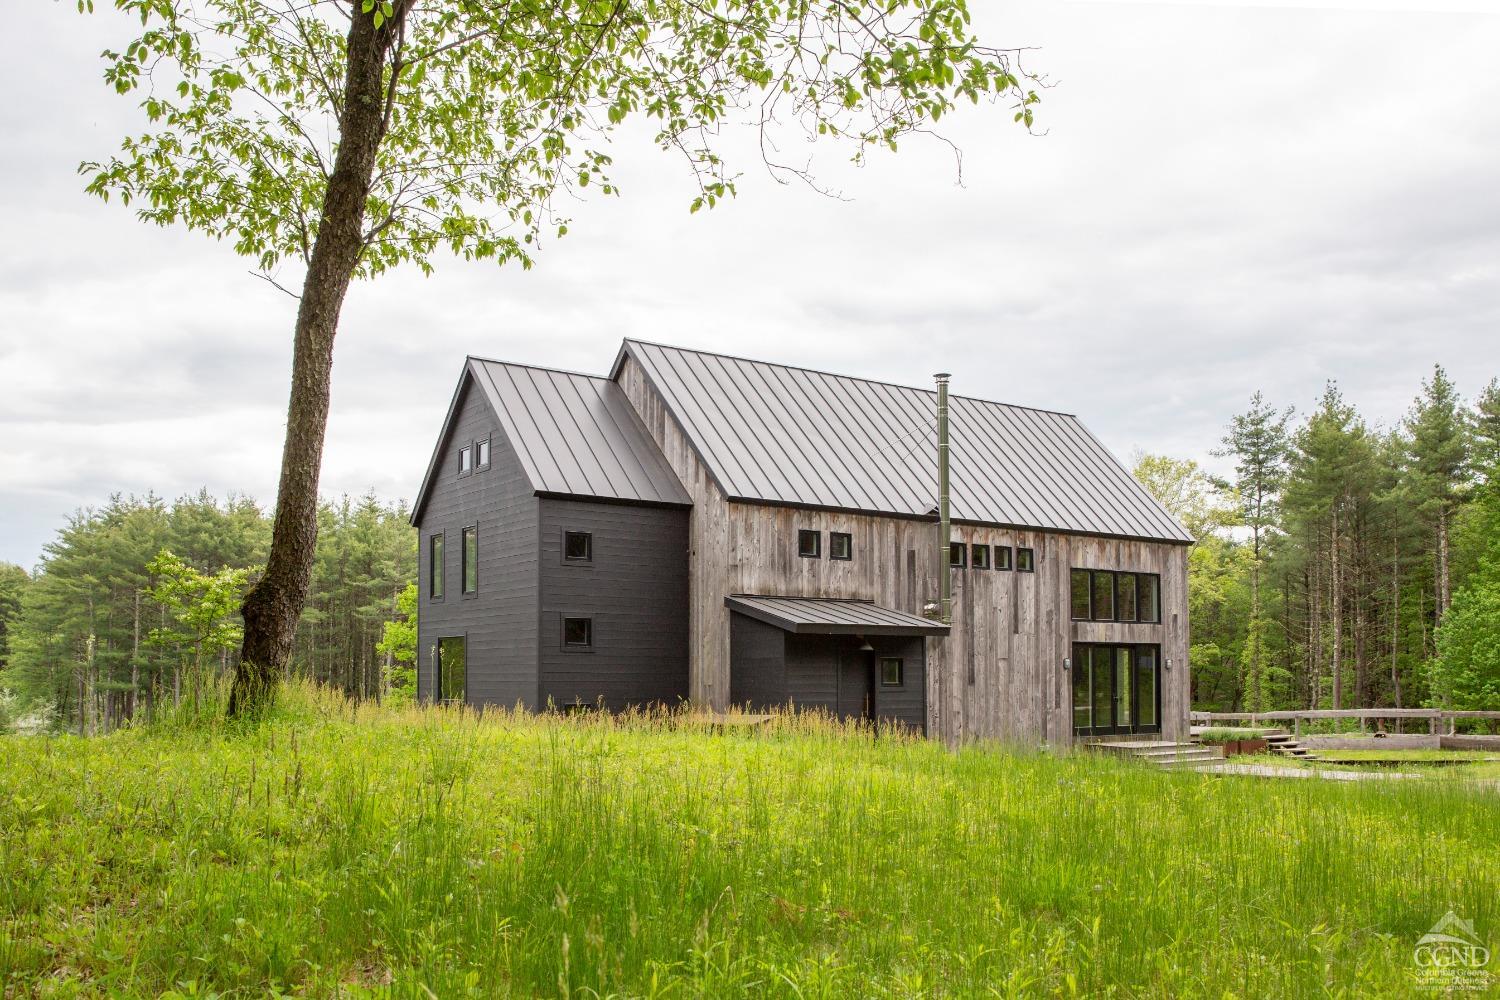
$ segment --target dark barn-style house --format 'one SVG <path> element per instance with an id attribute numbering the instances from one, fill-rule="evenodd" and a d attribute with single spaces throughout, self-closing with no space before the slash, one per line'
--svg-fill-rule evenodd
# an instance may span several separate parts
<path id="1" fill-rule="evenodd" d="M 1063 746 L 1082 738 L 1188 739 L 1187 533 L 1074 416 L 947 394 L 945 376 L 933 391 L 627 339 L 604 377 L 468 357 L 411 515 L 420 535 L 419 697 L 532 709 L 692 703 L 705 709 L 799 707 L 909 726 L 952 743 L 982 738 Z"/>

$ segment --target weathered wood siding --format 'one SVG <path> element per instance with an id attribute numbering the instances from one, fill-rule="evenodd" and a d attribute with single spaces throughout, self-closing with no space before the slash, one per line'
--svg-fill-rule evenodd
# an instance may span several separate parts
<path id="1" fill-rule="evenodd" d="M 955 524 L 953 541 L 1033 548 L 1036 572 L 958 569 L 953 574 L 953 633 L 926 641 L 927 732 L 950 743 L 981 739 L 1060 744 L 1072 743 L 1070 678 L 1064 667 L 1074 641 L 1151 643 L 1162 646 L 1162 737 L 1186 738 L 1188 708 L 1186 546 Z M 730 615 L 723 598 L 736 593 L 866 599 L 914 615 L 939 598 L 937 526 L 934 521 L 738 503 L 726 499 L 637 365 L 627 357 L 618 380 L 695 502 L 689 521 L 690 631 L 690 687 L 693 700 L 721 709 L 730 703 Z M 1069 570 L 1075 566 L 1160 573 L 1162 624 L 1073 623 L 1070 619 Z M 796 545 L 797 529 L 824 531 L 823 559 L 800 559 Z M 830 530 L 853 535 L 854 559 L 838 562 L 827 558 Z"/>
<path id="2" fill-rule="evenodd" d="M 428 699 L 434 695 L 434 647 L 439 637 L 464 636 L 467 640 L 467 699 L 470 704 L 538 707 L 538 502 L 514 452 L 483 396 L 466 376 L 452 422 L 442 443 L 437 476 L 419 522 L 419 573 L 418 695 Z M 469 525 L 478 525 L 478 587 L 475 595 L 462 595 L 462 528 Z M 488 434 L 492 440 L 490 469 L 458 476 L 459 449 Z M 429 598 L 430 536 L 445 533 L 445 595 L 440 601 Z"/>

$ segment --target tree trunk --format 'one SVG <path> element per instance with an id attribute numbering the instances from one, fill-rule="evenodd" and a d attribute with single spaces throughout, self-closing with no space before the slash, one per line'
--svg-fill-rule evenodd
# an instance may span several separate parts
<path id="1" fill-rule="evenodd" d="M 1449 557 L 1449 537 L 1448 514 L 1446 504 L 1440 504 L 1438 513 L 1437 540 L 1436 619 L 1439 623 L 1451 603 L 1451 591 Z"/>
<path id="2" fill-rule="evenodd" d="M 242 607 L 245 629 L 228 710 L 230 716 L 255 715 L 270 706 L 287 663 L 310 585 L 317 534 L 318 483 L 329 408 L 334 339 L 344 298 L 362 252 L 366 205 L 379 147 L 385 133 L 385 57 L 401 31 L 408 4 L 398 0 L 394 15 L 376 29 L 372 14 L 353 9 L 347 40 L 347 62 L 338 152 L 326 187 L 319 224 L 303 284 L 296 321 L 288 418 L 270 550 L 264 574 L 247 595 Z"/>
<path id="3" fill-rule="evenodd" d="M 140 592 L 138 588 L 134 593 L 132 653 L 131 664 L 131 685 L 128 704 L 128 718 L 133 722 L 136 714 L 139 686 L 140 611 Z"/>
<path id="4" fill-rule="evenodd" d="M 1341 582 L 1340 543 L 1337 509 L 1335 508 L 1332 525 L 1331 554 L 1331 579 L 1332 670 L 1333 685 L 1332 706 L 1335 710 L 1343 708 L 1342 645 L 1342 628 L 1343 608 Z"/>

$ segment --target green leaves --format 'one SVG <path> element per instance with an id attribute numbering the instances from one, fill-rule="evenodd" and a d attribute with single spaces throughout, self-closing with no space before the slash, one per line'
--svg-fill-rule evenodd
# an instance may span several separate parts
<path id="1" fill-rule="evenodd" d="M 734 172 L 714 150 L 726 122 L 764 130 L 766 165 L 777 178 L 815 181 L 809 165 L 782 163 L 774 156 L 788 132 L 842 147 L 857 160 L 871 144 L 894 150 L 905 135 L 941 120 L 959 100 L 1010 99 L 1018 122 L 1031 127 L 1037 92 L 1023 90 L 1019 53 L 983 47 L 968 37 L 969 14 L 962 0 L 887 0 L 875 7 L 822 0 L 787 4 L 737 0 L 700 4 L 606 0 L 416 7 L 407 0 L 361 0 L 356 12 L 380 33 L 385 57 L 384 128 L 364 210 L 360 277 L 412 262 L 427 272 L 439 248 L 464 258 L 527 263 L 545 234 L 565 235 L 569 223 L 556 211 L 561 200 L 595 190 L 615 195 L 607 149 L 614 132 L 635 117 L 653 122 L 657 145 L 680 159 L 696 190 L 688 206 L 694 213 L 734 194 Z M 121 49 L 104 52 L 105 81 L 121 94 L 140 92 L 147 130 L 124 140 L 114 157 L 82 164 L 88 190 L 104 199 L 116 194 L 149 223 L 186 226 L 230 243 L 264 270 L 309 257 L 324 221 L 324 194 L 340 141 L 349 18 L 332 0 L 275 8 L 250 0 L 114 0 L 114 7 L 138 20 L 139 30 Z"/>

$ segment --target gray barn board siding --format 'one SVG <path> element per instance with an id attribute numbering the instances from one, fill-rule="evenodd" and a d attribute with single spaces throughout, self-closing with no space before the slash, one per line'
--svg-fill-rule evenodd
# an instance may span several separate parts
<path id="1" fill-rule="evenodd" d="M 441 637 L 460 635 L 467 637 L 467 699 L 470 704 L 537 707 L 537 619 L 538 499 L 485 398 L 466 375 L 457 396 L 453 420 L 439 446 L 429 494 L 416 523 L 419 533 L 418 695 L 430 698 L 434 691 L 432 646 Z M 461 531 L 465 525 L 478 525 L 478 590 L 472 597 L 461 594 Z M 445 535 L 445 597 L 439 601 L 429 599 L 429 537 L 441 530 Z M 491 468 L 458 477 L 459 449 L 486 435 L 492 435 Z"/>
<path id="2" fill-rule="evenodd" d="M 610 709 L 654 702 L 673 706 L 688 697 L 688 647 L 687 510 L 542 498 L 540 502 L 540 704 L 594 703 L 600 697 Z M 561 618 L 572 615 L 593 618 L 593 647 L 587 651 L 564 649 L 561 639 Z M 568 529 L 592 533 L 593 561 L 571 564 L 563 559 L 563 535 Z"/>
<path id="3" fill-rule="evenodd" d="M 1076 640 L 1157 643 L 1174 666 L 1162 674 L 1162 737 L 1186 739 L 1188 710 L 1186 544 L 961 524 L 952 528 L 955 541 L 1032 547 L 1037 572 L 953 569 L 954 628 L 950 637 L 928 639 L 925 676 L 928 734 L 950 743 L 990 740 L 1068 745 L 1072 742 L 1070 680 L 1063 666 Z M 938 598 L 939 547 L 935 520 L 734 502 L 723 493 L 642 367 L 628 354 L 621 357 L 615 376 L 694 501 L 689 520 L 690 626 L 690 688 L 694 700 L 721 710 L 730 703 L 731 617 L 723 598 L 732 594 L 770 594 L 861 599 L 913 614 Z M 1070 622 L 1069 570 L 1074 566 L 1156 572 L 1162 576 L 1162 625 Z M 795 550 L 798 528 L 824 531 L 824 559 L 801 559 Z M 828 531 L 845 531 L 853 535 L 854 559 L 842 562 L 826 559 Z"/>

